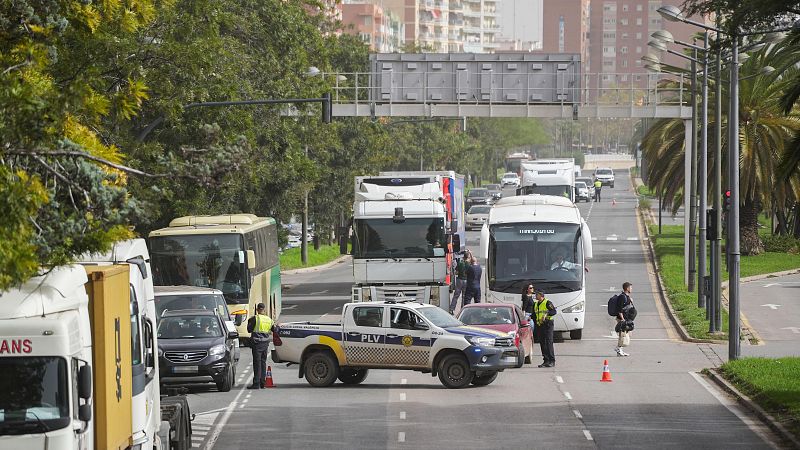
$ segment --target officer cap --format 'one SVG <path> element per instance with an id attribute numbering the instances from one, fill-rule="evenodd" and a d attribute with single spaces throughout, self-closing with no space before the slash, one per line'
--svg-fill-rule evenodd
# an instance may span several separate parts
<path id="1" fill-rule="evenodd" d="M 266 307 L 264 303 L 258 303 L 256 306 L 256 310 L 264 310 Z"/>

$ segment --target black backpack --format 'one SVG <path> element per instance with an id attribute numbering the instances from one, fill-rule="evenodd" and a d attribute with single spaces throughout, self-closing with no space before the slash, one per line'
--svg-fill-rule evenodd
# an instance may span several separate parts
<path id="1" fill-rule="evenodd" d="M 607 307 L 609 316 L 615 317 L 618 316 L 619 312 L 618 303 L 618 298 L 619 294 L 615 295 L 613 295 L 608 301 Z"/>

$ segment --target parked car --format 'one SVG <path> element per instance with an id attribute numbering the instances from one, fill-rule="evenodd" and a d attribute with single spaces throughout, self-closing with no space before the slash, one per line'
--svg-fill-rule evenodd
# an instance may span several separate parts
<path id="1" fill-rule="evenodd" d="M 194 310 L 199 309 L 217 312 L 223 320 L 227 331 L 236 331 L 236 325 L 224 298 L 223 292 L 217 289 L 191 286 L 155 286 L 155 303 L 157 318 L 157 323 L 160 323 L 162 315 L 167 311 L 182 310 Z M 237 340 L 234 355 L 235 362 L 239 360 L 240 354 L 240 348 Z"/>
<path id="2" fill-rule="evenodd" d="M 532 363 L 533 347 L 533 341 L 532 326 L 525 314 L 518 306 L 512 304 L 490 303 L 467 304 L 459 314 L 458 319 L 466 325 L 489 329 L 507 333 L 514 338 L 514 344 L 518 350 L 518 360 L 517 367 Z"/>
<path id="3" fill-rule="evenodd" d="M 492 203 L 492 198 L 487 188 L 474 188 L 469 191 L 465 200 L 465 206 L 468 208 L 474 205 L 483 205 Z"/>
<path id="4" fill-rule="evenodd" d="M 597 168 L 594 172 L 594 177 L 600 180 L 603 186 L 609 186 L 614 189 L 614 174 L 612 168 Z"/>
<path id="5" fill-rule="evenodd" d="M 588 188 L 589 187 L 591 191 L 592 186 L 593 188 L 594 179 L 590 177 L 577 177 L 575 181 L 578 182 L 584 182 Z"/>
<path id="6" fill-rule="evenodd" d="M 512 185 L 519 186 L 520 184 L 520 178 L 516 173 L 512 172 L 508 172 L 503 175 L 501 182 L 502 186 L 508 185 Z"/>
<path id="7" fill-rule="evenodd" d="M 590 198 L 589 189 L 585 182 L 575 182 L 575 195 L 576 203 L 582 200 L 586 202 L 590 202 Z"/>
<path id="8" fill-rule="evenodd" d="M 474 205 L 467 210 L 466 221 L 466 230 L 481 229 L 483 225 L 488 219 L 489 212 L 492 206 L 486 205 Z"/>
<path id="9" fill-rule="evenodd" d="M 234 385 L 236 376 L 235 343 L 238 339 L 238 333 L 234 331 L 227 331 L 222 319 L 215 311 L 197 309 L 193 310 L 169 310 L 164 312 L 158 325 L 158 346 L 160 377 L 161 384 L 188 383 L 215 383 L 219 391 L 228 393 Z"/>

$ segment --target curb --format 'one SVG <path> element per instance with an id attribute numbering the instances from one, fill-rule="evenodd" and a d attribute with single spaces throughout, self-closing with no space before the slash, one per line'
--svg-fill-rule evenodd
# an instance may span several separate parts
<path id="1" fill-rule="evenodd" d="M 334 266 L 342 263 L 352 257 L 349 255 L 343 255 L 338 258 L 328 263 L 321 265 L 283 271 L 281 271 L 281 275 L 290 275 L 310 273 L 315 272 L 320 270 L 324 270 Z"/>
<path id="2" fill-rule="evenodd" d="M 709 369 L 704 373 L 723 390 L 737 399 L 738 403 L 746 408 L 755 415 L 774 432 L 788 443 L 792 443 L 796 448 L 800 448 L 800 439 L 787 429 L 777 420 L 747 396 L 742 393 L 719 373 L 717 369 Z"/>

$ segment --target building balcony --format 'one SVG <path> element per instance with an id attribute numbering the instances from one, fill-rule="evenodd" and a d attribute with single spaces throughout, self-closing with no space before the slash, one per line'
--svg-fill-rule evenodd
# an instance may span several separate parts
<path id="1" fill-rule="evenodd" d="M 463 28 L 464 33 L 471 34 L 480 34 L 483 29 L 482 27 L 473 25 L 466 24 Z"/>
<path id="2" fill-rule="evenodd" d="M 451 1 L 449 6 L 449 10 L 452 11 L 458 11 L 462 9 L 463 7 L 463 3 L 459 2 L 455 2 Z"/>
<path id="3" fill-rule="evenodd" d="M 464 17 L 481 18 L 482 14 L 480 10 L 472 10 L 468 8 L 464 8 L 463 13 Z"/>

